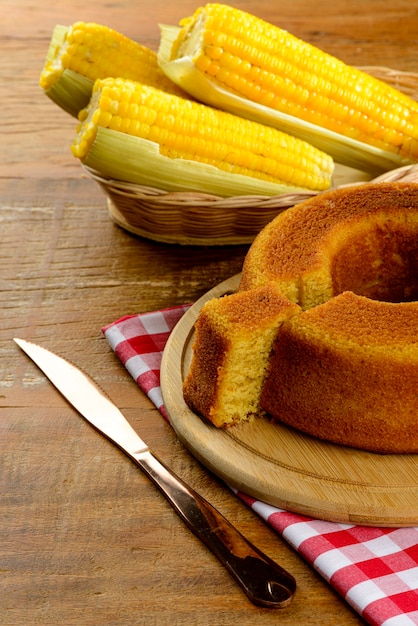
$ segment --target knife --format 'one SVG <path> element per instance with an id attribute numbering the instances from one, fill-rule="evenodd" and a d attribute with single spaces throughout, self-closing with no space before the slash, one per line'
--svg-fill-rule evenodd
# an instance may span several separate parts
<path id="1" fill-rule="evenodd" d="M 296 582 L 293 576 L 267 556 L 250 542 L 223 516 L 214 507 L 176 475 L 155 456 L 146 444 L 137 434 L 120 411 L 94 381 L 89 376 L 65 359 L 40 346 L 22 339 L 14 338 L 15 342 L 37 365 L 61 393 L 85 419 L 117 446 L 135 463 L 139 466 L 159 489 L 190 529 L 214 554 L 230 573 L 252 602 L 256 605 L 268 608 L 281 608 L 290 604 L 296 589 Z"/>

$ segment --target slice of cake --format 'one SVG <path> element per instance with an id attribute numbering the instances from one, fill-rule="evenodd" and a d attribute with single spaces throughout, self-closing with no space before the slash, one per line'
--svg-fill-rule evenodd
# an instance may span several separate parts
<path id="1" fill-rule="evenodd" d="M 183 386 L 184 399 L 191 410 L 205 417 L 217 427 L 226 427 L 241 421 L 248 421 L 263 413 L 260 408 L 259 399 L 273 343 L 281 323 L 302 310 L 299 306 L 289 301 L 272 282 L 257 289 L 230 295 L 208 301 L 201 310 L 195 326 L 196 333 L 191 366 Z"/>

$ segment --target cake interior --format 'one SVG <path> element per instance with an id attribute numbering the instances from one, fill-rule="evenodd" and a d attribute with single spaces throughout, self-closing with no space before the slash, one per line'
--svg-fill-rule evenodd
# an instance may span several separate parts
<path id="1" fill-rule="evenodd" d="M 391 302 L 404 302 L 418 300 L 418 224 L 392 220 L 373 224 L 362 222 L 354 229 L 349 230 L 332 256 L 330 268 L 333 296 L 348 290 L 375 300 Z"/>

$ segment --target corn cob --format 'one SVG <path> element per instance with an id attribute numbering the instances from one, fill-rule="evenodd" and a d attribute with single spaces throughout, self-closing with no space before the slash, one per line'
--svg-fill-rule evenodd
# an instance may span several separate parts
<path id="1" fill-rule="evenodd" d="M 122 77 L 143 82 L 170 92 L 185 95 L 183 91 L 167 78 L 159 67 L 156 53 L 112 29 L 95 23 L 78 22 L 69 27 L 57 25 L 54 29 L 43 69 L 39 79 L 40 86 L 53 101 L 76 118 L 80 110 L 88 105 L 94 82 L 97 78 L 114 77 Z"/>
<path id="2" fill-rule="evenodd" d="M 322 190 L 329 187 L 333 169 L 332 158 L 302 141 L 286 135 L 277 130 L 156 89 L 133 81 L 109 78 L 96 81 L 90 103 L 79 115 L 80 123 L 72 148 L 73 154 L 89 167 L 110 178 L 157 187 L 171 191 L 197 190 L 227 196 L 246 194 L 274 195 L 309 189 Z"/>
<path id="3" fill-rule="evenodd" d="M 171 79 L 197 98 L 207 103 L 274 126 L 304 139 L 332 155 L 337 162 L 374 173 L 418 161 L 418 104 L 394 88 L 300 40 L 283 30 L 235 8 L 219 4 L 208 4 L 196 11 L 193 16 L 180 22 L 181 28 L 162 26 L 162 36 L 159 53 L 160 65 Z"/>

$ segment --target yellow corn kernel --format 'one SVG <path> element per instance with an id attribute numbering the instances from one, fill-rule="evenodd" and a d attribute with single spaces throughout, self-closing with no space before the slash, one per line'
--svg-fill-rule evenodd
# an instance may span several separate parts
<path id="1" fill-rule="evenodd" d="M 97 152 L 98 130 L 103 127 L 157 144 L 159 153 L 166 161 L 199 162 L 230 174 L 236 174 L 272 184 L 270 196 L 279 191 L 277 186 L 319 190 L 329 188 L 334 164 L 330 157 L 305 142 L 268 127 L 159 90 L 130 80 L 109 78 L 96 81 L 90 103 L 85 111 L 80 114 L 80 125 L 72 147 L 73 155 L 92 167 L 90 151 Z M 124 145 L 122 140 L 117 163 L 110 163 L 103 152 L 103 160 L 95 161 L 94 167 L 110 176 L 117 177 L 111 167 L 126 167 L 122 176 L 128 176 L 126 162 L 130 155 L 124 152 Z M 160 184 L 164 189 L 164 172 Z M 139 173 L 141 177 L 146 177 L 147 171 Z M 188 181 L 179 181 L 180 185 Z M 129 182 L 137 182 L 131 178 Z"/>
<path id="2" fill-rule="evenodd" d="M 226 5 L 211 3 L 198 9 L 193 16 L 182 21 L 171 44 L 170 53 L 166 54 L 167 42 L 161 44 L 160 64 L 169 76 L 186 90 L 206 103 L 237 112 L 235 96 L 246 101 L 247 106 L 239 103 L 240 114 L 283 128 L 331 153 L 337 161 L 356 166 L 356 155 L 344 155 L 344 142 L 358 148 L 365 144 L 385 153 L 389 153 L 388 162 L 397 165 L 418 161 L 418 103 L 392 87 L 297 38 L 286 31 L 245 12 Z M 190 63 L 200 74 L 208 79 L 210 87 L 188 77 L 186 66 L 175 62 L 183 59 Z M 310 123 L 333 134 L 315 132 L 310 135 Z M 294 118 L 292 130 L 280 125 L 290 121 L 283 116 Z M 263 106 L 283 115 L 278 117 L 262 111 Z M 232 94 L 232 99 L 222 99 L 219 90 Z M 343 144 L 333 150 L 333 139 Z M 162 37 L 172 36 L 163 27 Z M 368 158 L 373 159 L 373 149 Z M 197 85 L 194 93 L 192 82 Z"/>
<path id="3" fill-rule="evenodd" d="M 40 86 L 51 99 L 64 109 L 76 117 L 81 109 L 87 106 L 95 80 L 99 78 L 112 77 L 121 77 L 142 82 L 179 95 L 185 95 L 183 91 L 165 76 L 158 64 L 157 56 L 155 52 L 108 27 L 94 23 L 78 22 L 69 27 L 55 26 L 45 63 L 40 76 Z"/>

